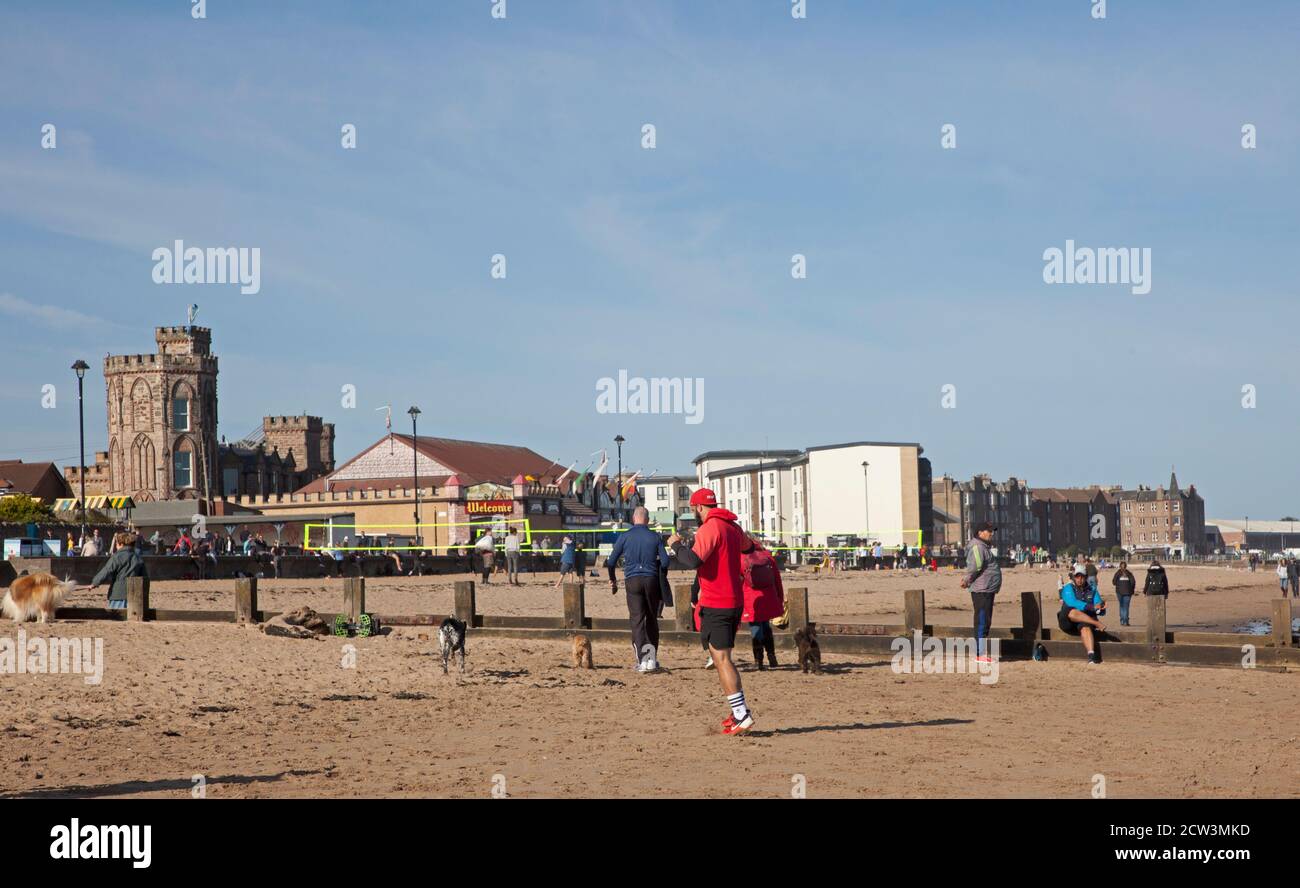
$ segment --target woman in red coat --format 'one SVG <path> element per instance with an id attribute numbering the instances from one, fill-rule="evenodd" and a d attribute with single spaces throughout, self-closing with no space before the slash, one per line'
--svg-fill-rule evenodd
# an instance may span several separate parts
<path id="1" fill-rule="evenodd" d="M 769 551 L 765 549 L 760 541 L 751 535 L 746 537 L 746 541 L 741 551 L 741 562 L 743 577 L 744 605 L 741 619 L 750 623 L 754 661 L 760 670 L 764 669 L 763 654 L 766 650 L 770 667 L 777 666 L 773 631 L 769 621 L 785 613 L 784 592 L 778 565 Z"/>

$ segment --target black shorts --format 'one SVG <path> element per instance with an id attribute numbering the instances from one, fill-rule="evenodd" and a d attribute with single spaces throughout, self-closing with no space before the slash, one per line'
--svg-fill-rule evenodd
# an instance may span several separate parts
<path id="1" fill-rule="evenodd" d="M 729 650 L 733 648 L 735 636 L 741 620 L 742 608 L 725 609 L 717 608 L 701 607 L 699 611 L 700 621 L 700 633 L 702 641 L 717 650 Z"/>
<path id="2" fill-rule="evenodd" d="M 1058 613 L 1058 624 L 1061 630 L 1069 635 L 1076 636 L 1080 635 L 1081 627 L 1083 625 L 1074 621 L 1069 618 L 1069 613 L 1074 609 L 1067 604 L 1063 603 Z M 1082 611 L 1095 619 L 1096 615 L 1089 610 Z"/>

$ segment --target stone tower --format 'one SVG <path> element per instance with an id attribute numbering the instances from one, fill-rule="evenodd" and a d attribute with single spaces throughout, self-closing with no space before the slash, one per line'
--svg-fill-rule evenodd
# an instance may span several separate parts
<path id="1" fill-rule="evenodd" d="M 263 431 L 267 449 L 277 449 L 281 457 L 293 456 L 296 471 L 306 483 L 334 470 L 334 454 L 333 449 L 334 423 L 326 423 L 318 416 L 300 415 L 296 416 L 268 416 L 263 418 Z"/>
<path id="2" fill-rule="evenodd" d="M 210 353 L 211 329 L 191 326 L 155 328 L 158 354 L 107 356 L 104 362 L 108 415 L 110 486 L 112 494 L 129 495 L 139 502 L 167 499 L 195 499 L 217 494 L 216 474 L 217 448 L 217 358 Z"/>

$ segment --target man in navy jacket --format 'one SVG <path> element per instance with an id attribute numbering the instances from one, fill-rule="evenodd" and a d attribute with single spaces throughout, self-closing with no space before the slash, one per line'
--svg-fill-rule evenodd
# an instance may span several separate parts
<path id="1" fill-rule="evenodd" d="M 640 505 L 633 511 L 631 528 L 618 536 L 607 562 L 612 594 L 617 594 L 618 586 L 615 570 L 621 558 L 624 563 L 624 574 L 629 615 L 638 664 L 636 668 L 638 672 L 652 672 L 658 669 L 657 650 L 659 639 L 658 616 L 661 610 L 660 569 L 668 567 L 669 557 L 660 536 L 648 527 L 649 511 Z"/>

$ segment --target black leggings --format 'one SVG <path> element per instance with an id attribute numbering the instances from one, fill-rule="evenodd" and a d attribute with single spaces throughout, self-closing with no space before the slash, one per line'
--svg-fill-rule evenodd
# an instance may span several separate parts
<path id="1" fill-rule="evenodd" d="M 661 592 L 660 579 L 658 575 L 649 577 L 633 577 L 625 579 L 626 595 L 634 647 L 638 661 L 651 657 L 657 658 L 659 635 L 658 615 L 660 611 Z"/>

